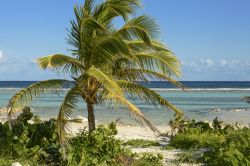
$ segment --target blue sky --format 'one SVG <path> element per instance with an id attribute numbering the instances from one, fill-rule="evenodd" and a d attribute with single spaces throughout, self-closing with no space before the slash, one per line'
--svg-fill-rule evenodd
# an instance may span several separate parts
<path id="1" fill-rule="evenodd" d="M 166 44 L 179 58 L 182 63 L 183 75 L 179 80 L 221 80 L 241 80 L 250 81 L 250 0 L 191 0 L 187 1 L 179 0 L 142 0 L 144 8 L 139 13 L 145 13 L 156 19 L 161 29 L 161 35 L 160 40 Z M 69 28 L 69 22 L 73 17 L 73 6 L 77 3 L 83 3 L 83 1 L 78 0 L 26 0 L 22 1 L 16 0 L 0 1 L 0 80 L 40 80 L 59 77 L 57 74 L 39 69 L 34 62 L 35 58 L 55 53 L 63 53 L 68 54 L 67 50 L 69 47 L 65 42 L 65 38 L 67 34 L 66 28 Z"/>

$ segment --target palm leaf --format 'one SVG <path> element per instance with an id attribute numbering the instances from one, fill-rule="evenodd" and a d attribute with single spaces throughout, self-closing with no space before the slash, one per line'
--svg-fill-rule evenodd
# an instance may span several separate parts
<path id="1" fill-rule="evenodd" d="M 151 38 L 156 38 L 159 30 L 157 25 L 156 24 L 153 19 L 152 19 L 147 16 L 139 16 L 129 21 L 120 29 L 116 32 L 116 35 L 121 36 L 126 40 L 141 40 L 148 44 L 151 44 Z"/>
<path id="2" fill-rule="evenodd" d="M 129 95 L 136 96 L 146 101 L 147 102 L 154 104 L 156 107 L 159 103 L 162 106 L 167 108 L 173 111 L 177 114 L 181 115 L 183 114 L 181 110 L 180 110 L 172 104 L 158 94 L 154 91 L 137 84 L 132 82 L 126 81 L 121 81 L 123 80 L 119 81 L 118 82 L 118 83 Z"/>
<path id="3" fill-rule="evenodd" d="M 162 80 L 167 81 L 173 85 L 184 90 L 187 88 L 184 85 L 177 81 L 172 78 L 171 77 L 159 72 L 151 71 L 153 70 L 141 69 L 134 68 L 128 69 L 127 68 L 120 71 L 118 71 L 114 74 L 117 74 L 121 76 L 118 78 L 123 78 L 121 77 L 125 76 L 125 78 L 129 78 L 128 80 L 144 81 L 150 79 L 154 79 L 162 81 Z"/>
<path id="4" fill-rule="evenodd" d="M 92 66 L 88 71 L 87 73 L 94 78 L 100 82 L 104 87 L 105 88 L 109 91 L 114 92 L 118 94 L 123 94 L 123 92 L 121 88 L 119 86 L 111 76 L 109 76 L 100 70 Z"/>
<path id="5" fill-rule="evenodd" d="M 76 107 L 76 103 L 78 102 L 79 94 L 78 89 L 79 88 L 75 87 L 71 89 L 70 89 L 64 98 L 64 99 L 61 105 L 57 120 L 57 128 L 59 136 L 59 141 L 62 148 L 64 148 L 67 144 L 67 132 L 69 131 L 68 128 L 68 121 L 70 120 L 70 116 L 73 111 Z"/>
<path id="6" fill-rule="evenodd" d="M 140 61 L 142 65 L 142 68 L 151 70 L 155 71 L 159 71 L 159 70 L 165 74 L 170 75 L 180 76 L 181 74 L 180 67 L 180 63 L 178 59 L 174 55 L 169 53 L 170 52 L 162 51 L 158 51 L 153 53 L 146 53 L 148 52 L 136 54 L 136 56 Z"/>
<path id="7" fill-rule="evenodd" d="M 130 49 L 137 52 L 156 51 L 163 51 L 172 52 L 167 48 L 166 47 L 166 46 L 159 42 L 155 40 L 151 40 L 151 45 L 146 44 L 144 41 L 138 40 L 135 40 L 131 41 L 126 41 L 126 43 Z"/>
<path id="8" fill-rule="evenodd" d="M 84 67 L 79 60 L 76 59 L 65 55 L 59 54 L 53 54 L 55 55 L 46 56 L 38 59 L 37 62 L 41 68 L 45 69 L 48 68 L 64 71 L 62 72 L 68 72 L 68 71 L 74 75 L 76 75 L 82 71 L 84 71 Z"/>
<path id="9" fill-rule="evenodd" d="M 92 31 L 90 32 L 96 31 L 103 32 L 103 34 L 106 30 L 106 28 L 101 24 L 91 17 L 86 17 L 88 18 L 83 19 L 81 27 L 81 33 L 83 33 L 83 34 L 87 31 Z"/>
<path id="10" fill-rule="evenodd" d="M 95 46 L 92 51 L 92 55 L 91 58 L 94 64 L 103 63 L 112 63 L 113 60 L 115 55 L 119 53 L 119 57 L 131 57 L 130 51 L 124 41 L 114 36 L 106 36 L 97 40 L 97 41 L 95 44 Z"/>
<path id="11" fill-rule="evenodd" d="M 94 0 L 85 0 L 84 7 L 83 9 L 85 10 L 83 10 L 85 15 L 91 15 L 94 3 Z"/>
<path id="12" fill-rule="evenodd" d="M 58 94 L 63 87 L 64 84 L 67 84 L 71 82 L 67 80 L 53 79 L 55 80 L 48 80 L 35 83 L 20 91 L 13 96 L 9 101 L 7 107 L 9 111 L 8 113 L 10 118 L 12 114 L 14 109 L 17 108 L 26 106 L 27 104 L 31 102 L 33 98 L 41 95 L 42 94 L 49 93 L 54 94 Z"/>
<path id="13" fill-rule="evenodd" d="M 98 5 L 94 8 L 93 15 L 94 18 L 102 23 L 106 24 L 107 25 L 116 17 L 122 16 L 124 20 L 127 20 L 129 14 L 132 14 L 136 11 L 134 10 L 140 6 L 140 1 L 138 0 L 108 0 L 110 1 L 106 1 Z"/>
<path id="14" fill-rule="evenodd" d="M 155 132 L 160 133 L 160 131 L 148 120 L 140 110 L 140 109 L 133 104 L 125 98 L 122 96 L 118 94 L 112 93 L 108 93 L 107 97 L 106 95 L 106 100 L 110 100 L 114 103 L 119 103 L 117 104 L 123 105 L 127 107 L 130 115 L 135 118 L 136 121 L 142 126 L 147 125 L 151 130 Z"/>

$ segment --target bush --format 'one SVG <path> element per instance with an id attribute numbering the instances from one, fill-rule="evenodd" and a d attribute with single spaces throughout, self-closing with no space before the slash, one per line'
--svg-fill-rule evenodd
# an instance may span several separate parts
<path id="1" fill-rule="evenodd" d="M 12 130 L 10 130 L 8 122 L 3 123 L 5 124 L 0 123 L 0 129 L 1 133 L 0 138 L 0 154 L 1 158 L 8 158 L 9 160 L 22 159 L 31 159 L 40 163 L 41 164 L 43 163 L 47 165 L 55 165 L 62 164 L 61 155 L 59 151 L 58 136 L 55 131 L 56 127 L 56 121 L 52 119 L 48 121 L 42 122 L 35 117 L 35 121 L 32 121 L 33 115 L 30 111 L 30 107 L 25 107 L 22 112 L 17 118 L 17 119 L 12 121 Z"/>
<path id="2" fill-rule="evenodd" d="M 112 123 L 107 126 L 103 126 L 103 125 L 98 126 L 96 130 L 89 132 L 85 129 L 77 136 L 73 138 L 70 140 L 71 148 L 71 149 L 68 156 L 68 161 L 70 165 L 82 165 L 83 163 L 89 165 L 121 165 L 121 162 L 126 158 L 129 160 L 133 155 L 130 151 L 122 146 L 122 142 L 120 140 L 116 140 L 114 136 L 117 134 L 117 131 L 115 123 Z"/>
<path id="3" fill-rule="evenodd" d="M 221 144 L 225 141 L 225 137 L 223 134 L 217 133 L 213 133 L 206 131 L 203 132 L 200 128 L 190 128 L 190 129 L 182 133 L 177 134 L 171 141 L 169 145 L 170 146 L 177 148 L 189 149 L 192 148 L 196 149 L 205 148 L 211 145 L 216 146 L 221 146 Z"/>
<path id="4" fill-rule="evenodd" d="M 196 122 L 193 120 L 185 123 L 176 135 L 171 140 L 169 146 L 177 148 L 187 149 L 191 151 L 198 151 L 201 149 L 205 150 L 203 155 L 193 160 L 187 159 L 192 156 L 192 153 L 184 153 L 178 156 L 180 160 L 203 162 L 209 165 L 217 166 L 224 165 L 232 166 L 241 165 L 250 165 L 250 129 L 246 127 L 241 128 L 237 125 L 233 126 L 227 125 L 224 127 L 222 127 L 222 122 L 215 118 L 212 124 L 212 128 L 208 123 L 202 122 Z"/>
<path id="5" fill-rule="evenodd" d="M 224 164 L 225 165 L 234 165 L 232 166 L 241 165 L 250 165 L 250 129 L 245 127 L 245 128 L 237 130 L 233 130 L 229 132 L 226 136 L 226 140 L 223 143 L 221 147 L 217 147 L 210 144 L 210 148 L 205 152 L 203 157 L 201 158 L 209 165 L 220 165 Z"/>

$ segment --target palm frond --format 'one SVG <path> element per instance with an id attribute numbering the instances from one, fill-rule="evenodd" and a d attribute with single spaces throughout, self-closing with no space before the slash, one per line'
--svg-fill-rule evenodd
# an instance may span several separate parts
<path id="1" fill-rule="evenodd" d="M 78 50 L 78 56 L 81 61 L 84 61 L 86 68 L 91 67 L 91 57 L 92 51 L 95 45 L 95 40 L 100 36 L 106 35 L 108 33 L 105 27 L 101 24 L 91 17 L 86 17 L 88 18 L 84 18 L 81 24 L 82 25 L 77 25 L 81 28 L 78 29 L 80 30 L 79 34 L 76 34 L 80 41 L 80 47 Z"/>
<path id="2" fill-rule="evenodd" d="M 83 35 L 87 32 L 91 32 L 95 31 L 104 33 L 106 30 L 106 28 L 101 24 L 91 17 L 86 17 L 88 18 L 84 18 L 82 22 L 81 29 L 81 33 L 83 33 Z"/>
<path id="3" fill-rule="evenodd" d="M 97 40 L 97 44 L 96 42 L 95 45 L 92 51 L 92 55 L 91 58 L 93 62 L 93 64 L 104 63 L 112 63 L 113 60 L 115 55 L 119 53 L 119 57 L 131 57 L 130 51 L 124 41 L 114 36 L 104 36 Z"/>
<path id="4" fill-rule="evenodd" d="M 146 53 L 140 53 L 135 56 L 140 60 L 143 69 L 147 69 L 155 71 L 159 71 L 170 76 L 173 75 L 177 76 L 177 77 L 181 75 L 180 65 L 180 61 L 178 60 L 176 56 L 175 56 L 169 52 L 165 51 L 155 51 L 157 52 L 150 53 L 144 52 Z"/>
<path id="5" fill-rule="evenodd" d="M 151 90 L 135 83 L 127 81 L 121 80 L 122 81 L 118 81 L 118 83 L 129 95 L 136 96 L 147 102 L 154 104 L 156 107 L 159 103 L 162 106 L 167 108 L 173 111 L 177 114 L 181 115 L 183 114 L 181 110 L 180 110 L 172 104 L 158 94 L 153 90 Z"/>
<path id="6" fill-rule="evenodd" d="M 119 78 L 129 78 L 125 80 L 129 80 L 134 81 L 134 80 L 139 81 L 147 81 L 148 79 L 152 79 L 162 81 L 167 81 L 173 85 L 184 90 L 187 88 L 184 85 L 165 74 L 158 72 L 153 71 L 151 70 L 136 68 L 127 68 L 119 71 L 119 70 L 113 75 L 118 75 Z"/>
<path id="7" fill-rule="evenodd" d="M 133 14 L 137 8 L 141 6 L 139 0 L 108 0 L 110 1 L 106 1 L 98 5 L 94 8 L 93 15 L 94 18 L 102 23 L 103 23 L 107 25 L 116 17 L 122 16 L 124 20 L 127 20 L 129 14 Z"/>
<path id="8" fill-rule="evenodd" d="M 137 107 L 129 101 L 124 97 L 121 95 L 113 93 L 108 93 L 107 97 L 106 95 L 106 100 L 110 100 L 114 103 L 116 103 L 120 105 L 126 106 L 128 109 L 130 115 L 142 126 L 143 126 L 147 125 L 151 130 L 155 132 L 160 133 L 160 132 L 144 115 L 138 107 Z"/>
<path id="9" fill-rule="evenodd" d="M 62 148 L 66 148 L 64 147 L 67 146 L 67 133 L 69 132 L 68 125 L 68 121 L 70 120 L 70 116 L 71 114 L 77 106 L 76 104 L 78 101 L 80 95 L 77 87 L 72 87 L 74 88 L 70 89 L 64 98 L 64 99 L 61 105 L 59 113 L 57 119 L 57 129 L 59 136 L 59 142 Z"/>
<path id="10" fill-rule="evenodd" d="M 48 68 L 59 70 L 65 72 L 69 72 L 73 74 L 73 75 L 77 75 L 78 72 L 84 71 L 84 67 L 79 60 L 76 59 L 65 55 L 59 54 L 53 54 L 55 55 L 51 55 L 47 56 L 37 59 L 37 62 L 41 68 L 45 69 Z"/>
<path id="11" fill-rule="evenodd" d="M 71 82 L 67 80 L 56 79 L 52 80 L 48 80 L 35 83 L 20 91 L 13 96 L 9 101 L 7 107 L 9 111 L 8 114 L 10 118 L 15 108 L 19 108 L 25 106 L 30 103 L 33 99 L 33 98 L 41 95 L 46 93 L 57 94 L 60 92 L 63 87 L 64 84 L 72 83 Z"/>
<path id="12" fill-rule="evenodd" d="M 166 46 L 159 42 L 155 40 L 151 40 L 151 45 L 146 44 L 144 41 L 138 40 L 135 40 L 131 41 L 126 41 L 126 43 L 130 49 L 137 52 L 156 51 L 164 51 L 171 52 Z"/>
<path id="13" fill-rule="evenodd" d="M 119 85 L 116 82 L 112 77 L 106 74 L 97 68 L 96 68 L 92 66 L 88 71 L 87 73 L 94 78 L 100 82 L 103 86 L 105 88 L 109 91 L 114 92 L 118 94 L 123 94 L 123 92 Z"/>
<path id="14" fill-rule="evenodd" d="M 84 12 L 86 16 L 87 14 L 87 16 L 92 14 L 93 4 L 94 6 L 94 0 L 85 0 L 84 7 Z"/>
<path id="15" fill-rule="evenodd" d="M 151 39 L 156 38 L 158 34 L 159 30 L 158 27 L 154 21 L 154 20 L 149 17 L 144 15 L 145 16 L 140 16 L 133 19 L 129 21 L 120 29 L 116 32 L 116 35 L 122 36 L 125 40 L 141 40 L 148 44 L 151 44 Z"/>
<path id="16" fill-rule="evenodd" d="M 68 44 L 74 48 L 75 49 L 77 50 L 73 51 L 73 55 L 76 55 L 74 56 L 79 57 L 79 52 L 80 54 L 79 50 L 81 49 L 82 41 L 81 43 L 80 30 L 81 20 L 77 21 L 80 23 L 76 23 L 74 20 L 70 21 L 71 25 L 71 29 L 69 31 L 67 28 L 68 34 L 68 35 L 66 39 L 67 44 Z"/>
<path id="17" fill-rule="evenodd" d="M 143 71 L 142 73 L 142 69 L 132 68 L 126 68 L 122 67 L 118 68 L 115 66 L 114 67 L 112 73 L 117 79 L 122 80 L 122 79 L 132 81 L 148 81 L 149 79 L 150 78 L 146 76 L 146 73 L 145 75 Z"/>

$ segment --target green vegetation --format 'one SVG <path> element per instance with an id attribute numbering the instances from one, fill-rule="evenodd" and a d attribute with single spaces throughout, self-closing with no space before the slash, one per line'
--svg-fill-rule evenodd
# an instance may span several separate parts
<path id="1" fill-rule="evenodd" d="M 2 165 L 6 164 L 17 159 L 26 163 L 32 163 L 32 165 L 52 165 L 56 163 L 60 164 L 62 160 L 61 154 L 59 151 L 58 135 L 55 131 L 56 127 L 56 121 L 52 119 L 48 121 L 41 122 L 37 117 L 34 118 L 31 112 L 29 107 L 25 107 L 22 112 L 17 118 L 17 119 L 12 122 L 13 126 L 12 125 L 13 130 L 10 130 L 8 122 L 3 123 L 5 124 L 0 123 L 0 153 Z M 32 124 L 29 123 L 31 120 Z"/>
<path id="2" fill-rule="evenodd" d="M 120 165 L 120 160 L 118 159 L 124 156 L 132 158 L 134 156 L 133 155 L 129 150 L 124 147 L 122 147 L 122 143 L 120 140 L 116 140 L 113 136 L 117 134 L 116 126 L 115 123 L 112 123 L 107 126 L 99 126 L 95 131 L 91 132 L 89 132 L 85 129 L 77 136 L 71 139 L 70 142 L 71 146 L 70 150 L 68 154 L 68 160 L 71 166 L 72 165 L 83 165 L 83 163 L 87 163 L 91 165 Z"/>
<path id="3" fill-rule="evenodd" d="M 163 159 L 163 155 L 158 153 L 159 154 L 147 153 L 143 153 L 139 154 L 140 158 L 131 165 L 135 166 L 139 166 L 137 165 L 144 166 L 153 166 L 151 165 L 158 166 L 162 166 L 163 164 L 162 165 Z"/>
<path id="4" fill-rule="evenodd" d="M 132 153 L 127 146 L 124 146 L 121 140 L 118 140 L 114 137 L 117 133 L 117 131 L 115 123 L 111 123 L 107 126 L 101 125 L 97 127 L 97 129 L 91 132 L 85 129 L 75 137 L 70 137 L 68 145 L 69 145 L 65 160 L 62 154 L 66 152 L 60 148 L 58 135 L 56 125 L 56 121 L 52 119 L 48 121 L 42 121 L 31 113 L 29 107 L 25 107 L 17 118 L 18 119 L 12 121 L 12 130 L 10 130 L 8 122 L 0 123 L 0 165 L 7 166 L 16 161 L 24 165 L 32 165 L 37 166 L 41 165 L 56 166 L 63 165 L 67 166 L 90 165 L 114 165 L 121 166 L 126 165 L 130 166 L 161 165 L 162 157 L 160 154 L 155 155 L 147 153 L 141 154 Z M 155 144 L 155 142 L 151 142 L 151 144 Z"/>
<path id="5" fill-rule="evenodd" d="M 193 162 L 200 162 L 215 166 L 226 165 L 230 165 L 234 166 L 239 165 L 250 165 L 250 130 L 247 126 L 242 128 L 237 125 L 232 126 L 228 125 L 223 126 L 221 121 L 216 118 L 213 122 L 211 127 L 208 123 L 202 122 L 190 121 L 184 120 L 181 128 L 178 132 L 172 139 L 168 146 L 175 148 L 179 148 L 189 150 L 178 156 L 180 161 Z M 205 151 L 201 153 L 203 154 L 197 153 L 200 151 Z"/>
<path id="6" fill-rule="evenodd" d="M 133 140 L 129 140 L 122 144 L 126 146 L 139 147 L 145 147 L 156 146 L 160 146 L 160 143 L 157 141 L 146 140 L 140 139 L 131 139 Z"/>

